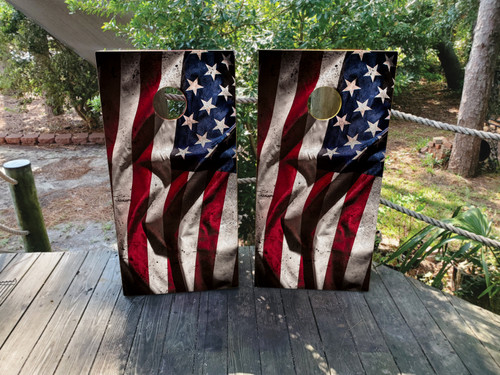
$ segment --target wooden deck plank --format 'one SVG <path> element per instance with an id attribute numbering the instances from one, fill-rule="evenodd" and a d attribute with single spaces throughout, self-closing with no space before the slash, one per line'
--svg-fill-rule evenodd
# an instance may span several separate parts
<path id="1" fill-rule="evenodd" d="M 469 373 L 465 366 L 439 327 L 433 319 L 414 290 L 405 276 L 399 272 L 390 269 L 382 266 L 377 268 L 377 272 L 380 276 L 384 285 L 389 292 L 396 305 L 421 347 L 436 373 L 444 375 L 450 375 L 467 374 Z"/>
<path id="2" fill-rule="evenodd" d="M 165 341 L 164 341 L 161 365 L 159 371 L 160 374 L 190 374 L 193 370 L 195 356 L 196 342 L 198 335 L 198 322 L 201 293 L 196 292 L 192 293 L 180 293 L 175 295 L 170 313 Z"/>
<path id="3" fill-rule="evenodd" d="M 239 373 L 256 374 L 260 374 L 260 360 L 257 331 L 257 325 L 253 284 L 252 268 L 253 264 L 253 251 L 248 247 L 240 248 L 239 257 L 240 268 L 239 269 L 239 288 L 228 295 L 228 372 L 234 374 Z"/>
<path id="4" fill-rule="evenodd" d="M 43 333 L 29 356 L 22 369 L 22 374 L 52 374 L 55 370 L 83 314 L 94 289 L 101 275 L 110 256 L 110 252 L 97 252 L 95 253 L 89 253 L 71 283 L 67 291 Z M 67 256 L 73 256 L 74 253 L 67 253 Z"/>
<path id="5" fill-rule="evenodd" d="M 261 363 L 262 374 L 290 374 L 294 373 L 294 364 L 287 324 L 286 324 L 280 290 L 272 288 L 254 288 L 255 298 L 259 348 Z"/>
<path id="6" fill-rule="evenodd" d="M 121 287 L 121 279 L 119 269 L 118 254 L 112 253 L 101 276 L 98 281 L 91 298 L 71 339 L 54 374 L 69 375 L 76 369 L 82 373 L 88 373 L 92 366 L 94 360 Z"/>
<path id="7" fill-rule="evenodd" d="M 194 366 L 194 374 L 223 374 L 228 372 L 227 368 L 228 348 L 228 316 L 231 312 L 228 311 L 227 295 L 233 291 L 228 290 L 224 291 L 215 291 L 208 293 L 202 293 L 200 303 L 199 324 L 196 356 Z"/>
<path id="8" fill-rule="evenodd" d="M 351 331 L 360 359 L 367 374 L 396 374 L 400 372 L 380 330 L 365 300 L 362 292 L 339 292 L 337 295 L 346 320 Z"/>
<path id="9" fill-rule="evenodd" d="M 125 371 L 125 374 L 155 374 L 158 372 L 162 358 L 157 354 L 162 352 L 165 339 L 171 305 L 173 299 L 173 295 L 152 295 L 147 298 L 144 305 L 138 324 L 134 339 L 130 352 Z"/>
<path id="10" fill-rule="evenodd" d="M 0 314 L 2 321 L 0 328 L 0 345 L 3 346 L 7 338 L 27 309 L 62 256 L 62 253 L 49 253 L 40 258 L 37 254 L 33 253 L 31 254 L 21 254 L 1 273 L 9 279 L 17 279 L 18 283 L 0 307 Z"/>
<path id="11" fill-rule="evenodd" d="M 377 272 L 371 272 L 370 293 L 363 294 L 372 313 L 399 368 L 403 373 L 427 375 L 435 373 L 415 337 L 403 318 L 394 302 L 389 294 Z"/>
<path id="12" fill-rule="evenodd" d="M 414 287 L 419 297 L 422 301 L 431 315 L 445 335 L 469 371 L 474 374 L 500 374 L 500 369 L 483 345 L 474 335 L 468 326 L 441 291 L 430 287 L 414 279 L 408 279 Z"/>
<path id="13" fill-rule="evenodd" d="M 4 270 L 7 265 L 16 257 L 16 254 L 14 253 L 0 253 L 0 273 Z M 3 277 L 2 280 L 3 282 Z"/>
<path id="14" fill-rule="evenodd" d="M 445 295 L 463 319 L 465 320 L 477 339 L 481 341 L 483 345 L 495 361 L 497 365 L 500 365 L 500 325 L 498 321 L 499 316 L 489 311 L 475 305 L 471 304 L 464 300 L 451 295 Z"/>
<path id="15" fill-rule="evenodd" d="M 120 294 L 107 326 L 105 333 L 94 362 L 91 373 L 96 375 L 107 374 L 124 374 L 130 352 L 144 304 L 147 298 L 144 296 L 124 296 L 120 290 Z"/>
<path id="16" fill-rule="evenodd" d="M 15 328 L 11 333 L 9 339 L 5 344 L 0 351 L 0 373 L 4 374 L 8 372 L 18 373 L 34 347 L 64 296 L 72 280 L 78 271 L 87 254 L 82 252 L 75 255 L 69 256 L 63 255 L 33 301 L 17 324 Z M 26 332 L 31 332 L 27 336 Z"/>
<path id="17" fill-rule="evenodd" d="M 326 356 L 329 369 L 332 373 L 355 375 L 364 374 L 365 372 L 359 358 L 353 338 L 342 309 L 339 304 L 336 292 L 316 291 L 308 291 L 314 315 L 320 334 Z"/>
<path id="18" fill-rule="evenodd" d="M 301 374 L 327 374 L 328 364 L 316 323 L 313 318 L 313 314 L 307 290 L 297 290 L 283 289 L 281 292 L 286 320 L 288 328 L 296 373 Z"/>
<path id="19" fill-rule="evenodd" d="M 21 370 L 21 374 L 83 373 L 102 374 L 147 373 L 184 374 L 195 373 L 299 374 L 306 373 L 370 374 L 385 373 L 491 374 L 500 372 L 498 364 L 500 332 L 499 318 L 480 308 L 425 286 L 385 267 L 379 267 L 373 275 L 370 293 L 287 290 L 252 287 L 252 249 L 241 249 L 240 289 L 157 296 L 126 297 L 121 294 L 121 282 L 116 253 L 98 252 L 85 254 L 79 253 L 0 255 L 1 280 L 7 278 L 20 281 L 0 308 L 0 332 L 6 320 L 11 327 L 7 331 L 5 344 L 0 350 L 0 374 L 17 374 L 28 351 L 33 348 Z"/>

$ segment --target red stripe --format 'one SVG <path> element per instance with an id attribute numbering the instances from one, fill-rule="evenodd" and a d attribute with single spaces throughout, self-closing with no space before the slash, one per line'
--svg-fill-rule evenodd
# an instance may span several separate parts
<path id="1" fill-rule="evenodd" d="M 277 181 L 269 209 L 266 224 L 266 231 L 264 241 L 263 255 L 264 261 L 277 279 L 279 279 L 281 268 L 281 263 L 283 239 L 283 228 L 282 224 L 289 202 L 297 170 L 297 162 L 304 134 L 308 116 L 307 109 L 307 100 L 314 89 L 320 73 L 322 54 L 317 52 L 303 52 L 301 57 L 297 89 L 292 106 L 284 125 L 282 135 L 282 141 L 280 151 L 280 161 Z"/>
<path id="2" fill-rule="evenodd" d="M 229 174 L 226 172 L 217 171 L 209 182 L 204 193 L 199 232 L 195 274 L 195 282 L 194 286 L 195 290 L 207 290 L 217 288 L 214 284 L 213 275 L 220 226 Z"/>
<path id="3" fill-rule="evenodd" d="M 117 54 L 107 52 L 103 53 L 96 53 L 96 60 L 98 68 L 98 73 L 100 93 L 104 128 L 109 171 L 111 177 L 112 160 L 112 156 L 117 134 L 119 121 L 120 103 L 121 75 L 121 66 L 120 59 L 117 58 Z"/>
<path id="4" fill-rule="evenodd" d="M 169 293 L 175 292 L 186 291 L 187 288 L 185 284 L 179 257 L 178 244 L 178 238 L 179 224 L 181 219 L 180 215 L 182 208 L 183 198 L 190 171 L 184 171 L 172 170 L 172 182 L 169 189 L 165 203 L 164 210 L 164 236 L 167 255 L 169 263 Z"/>
<path id="5" fill-rule="evenodd" d="M 334 290 L 342 288 L 343 279 L 352 248 L 373 183 L 376 177 L 371 175 L 362 174 L 357 180 L 347 194 L 344 202 L 330 256 L 325 278 L 324 289 Z"/>
<path id="6" fill-rule="evenodd" d="M 161 78 L 161 72 L 162 52 L 155 53 L 141 54 L 140 59 L 140 79 L 141 89 L 138 107 L 132 129 L 132 152 L 133 176 L 130 207 L 128 217 L 128 255 L 130 267 L 149 285 L 147 251 L 147 240 L 144 228 L 149 199 L 151 176 L 151 154 L 153 146 L 155 114 L 153 108 L 153 98 L 158 89 Z"/>

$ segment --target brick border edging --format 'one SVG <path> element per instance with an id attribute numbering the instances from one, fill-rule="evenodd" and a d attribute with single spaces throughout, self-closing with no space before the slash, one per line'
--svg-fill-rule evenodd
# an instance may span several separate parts
<path id="1" fill-rule="evenodd" d="M 68 145 L 72 144 L 77 145 L 90 145 L 92 144 L 105 145 L 105 135 L 101 132 L 94 132 L 92 133 L 59 134 L 53 133 L 32 133 L 28 134 L 12 133 L 11 134 L 5 133 L 0 133 L 0 144 L 23 145 L 47 145 L 51 144 Z"/>

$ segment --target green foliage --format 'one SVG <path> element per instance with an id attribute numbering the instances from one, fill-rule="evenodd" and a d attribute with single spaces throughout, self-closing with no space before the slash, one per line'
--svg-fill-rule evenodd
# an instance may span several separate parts
<path id="1" fill-rule="evenodd" d="M 491 300 L 494 295 L 500 291 L 500 249 L 487 246 L 482 243 L 440 228 L 429 225 L 424 228 L 406 241 L 394 252 L 382 260 L 387 264 L 394 264 L 398 270 L 404 273 L 416 268 L 427 258 L 431 256 L 442 266 L 432 278 L 431 285 L 439 288 L 443 288 L 443 280 L 452 266 L 466 268 L 471 275 L 478 276 L 484 279 L 485 287 L 480 296 L 487 294 Z M 459 207 L 454 212 L 451 219 L 446 219 L 442 221 L 464 230 L 486 237 L 491 237 L 492 223 L 478 208 L 472 207 L 464 211 Z"/>
<path id="2" fill-rule="evenodd" d="M 97 80 L 95 69 L 87 62 L 52 37 L 36 24 L 3 2 L 0 2 L 0 49 L 1 53 L 0 64 L 3 68 L 1 73 L 0 86 L 1 90 L 20 97 L 32 95 L 39 95 L 44 97 L 55 115 L 60 114 L 69 107 L 73 107 L 81 118 L 92 128 L 96 127 L 99 121 L 100 113 L 92 108 L 91 101 L 98 93 Z"/>

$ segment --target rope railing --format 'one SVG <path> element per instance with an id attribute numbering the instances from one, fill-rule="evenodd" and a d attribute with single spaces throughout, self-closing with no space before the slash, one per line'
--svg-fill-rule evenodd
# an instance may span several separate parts
<path id="1" fill-rule="evenodd" d="M 421 117 L 395 110 L 391 110 L 391 117 L 413 122 L 423 125 L 430 126 L 438 129 L 450 131 L 457 133 L 474 136 L 484 139 L 500 141 L 500 134 L 463 127 L 442 122 Z M 237 97 L 236 102 L 240 104 L 253 104 L 258 102 L 257 98 L 251 97 Z M 185 100 L 184 95 L 169 94 L 165 94 L 165 97 L 170 100 L 182 101 Z"/>
<path id="2" fill-rule="evenodd" d="M 2 224 L 0 224 L 0 230 L 1 230 L 10 234 L 24 236 L 29 235 L 29 231 L 25 230 L 21 230 L 15 229 L 10 228 Z"/>
<path id="3" fill-rule="evenodd" d="M 18 183 L 17 180 L 14 179 L 10 177 L 5 174 L 0 170 L 0 178 L 1 178 L 7 182 L 13 185 L 16 185 Z"/>
<path id="4" fill-rule="evenodd" d="M 440 228 L 444 229 L 459 235 L 467 237 L 491 247 L 500 248 L 500 242 L 493 239 L 476 234 L 456 227 L 449 224 L 427 216 L 408 209 L 393 203 L 385 199 L 381 198 L 380 203 L 390 208 L 412 217 L 419 220 Z M 248 184 L 257 182 L 255 177 L 248 178 L 238 178 L 238 184 Z"/>
<path id="5" fill-rule="evenodd" d="M 473 129 L 450 124 L 425 118 L 402 112 L 395 110 L 391 110 L 391 117 L 393 117 L 405 120 L 414 122 L 420 124 L 430 126 L 438 129 L 450 131 L 457 133 L 474 136 L 484 139 L 492 140 L 496 140 L 500 141 L 500 134 Z"/>

